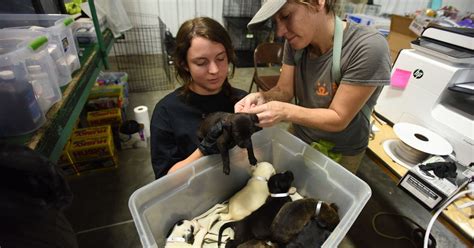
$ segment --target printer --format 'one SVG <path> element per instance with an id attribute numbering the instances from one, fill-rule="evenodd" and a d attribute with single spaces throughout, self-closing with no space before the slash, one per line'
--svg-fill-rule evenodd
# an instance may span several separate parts
<path id="1" fill-rule="evenodd" d="M 474 157 L 474 29 L 436 27 L 427 27 L 419 38 L 411 43 L 411 49 L 405 49 L 401 50 L 392 68 L 390 86 L 384 88 L 379 97 L 375 112 L 384 119 L 392 123 L 407 122 L 422 126 L 444 137 L 453 147 L 453 156 L 458 163 L 465 166 L 473 165 Z"/>

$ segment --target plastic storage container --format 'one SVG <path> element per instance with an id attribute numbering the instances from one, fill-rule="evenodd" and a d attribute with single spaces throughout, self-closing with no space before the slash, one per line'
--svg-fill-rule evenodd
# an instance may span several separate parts
<path id="1" fill-rule="evenodd" d="M 167 234 L 169 230 L 179 219 L 191 219 L 201 214 L 209 209 L 214 205 L 228 199 L 245 185 L 250 176 L 249 164 L 246 150 L 236 147 L 230 151 L 231 169 L 230 175 L 226 176 L 222 171 L 222 162 L 219 154 L 202 158 L 168 176 L 155 181 L 135 191 L 129 199 L 129 207 L 143 247 L 164 247 Z M 282 129 L 275 127 L 265 129 L 252 136 L 255 155 L 259 161 L 267 161 L 273 164 L 277 172 L 291 170 L 295 177 L 294 185 L 301 194 L 338 204 L 341 221 L 325 242 L 322 247 L 330 248 L 337 247 L 356 219 L 371 196 L 371 189 L 367 184 L 338 164 L 297 138 Z"/>
<path id="2" fill-rule="evenodd" d="M 65 85 L 71 81 L 72 72 L 80 68 L 80 63 L 75 40 L 72 31 L 72 27 L 73 19 L 67 15 L 47 14 L 0 14 L 0 28 L 31 29 L 36 31 L 47 32 L 53 41 L 48 48 L 51 55 L 57 65 L 59 73 L 59 81 L 61 86 Z"/>
<path id="3" fill-rule="evenodd" d="M 48 34 L 29 30 L 1 29 L 0 32 L 0 37 L 9 37 L 7 38 L 0 38 L 0 43 L 6 44 L 11 43 L 10 49 L 5 46 L 4 49 L 14 51 L 17 47 L 19 48 L 30 45 L 24 40 L 32 40 L 38 38 L 37 43 L 34 43 L 34 50 L 29 57 L 25 60 L 27 68 L 29 82 L 32 83 L 36 98 L 43 112 L 46 113 L 52 105 L 60 100 L 62 96 L 58 79 L 58 73 L 57 68 L 47 49 L 49 45 Z M 40 36 L 45 36 L 47 40 L 39 38 Z"/>
<path id="4" fill-rule="evenodd" d="M 44 113 L 36 96 L 31 80 L 30 74 L 28 71 L 28 66 L 39 66 L 42 70 L 36 72 L 43 73 L 51 73 L 48 71 L 43 71 L 48 67 L 41 67 L 48 63 L 41 61 L 41 58 L 48 58 L 50 55 L 42 56 L 45 52 L 44 47 L 47 42 L 46 36 L 39 36 L 33 39 L 19 40 L 12 37 L 4 36 L 4 31 L 0 37 L 0 137 L 22 135 L 33 131 L 39 128 L 45 121 Z"/>
<path id="5" fill-rule="evenodd" d="M 80 18 L 75 21 L 72 29 L 74 35 L 77 39 L 79 43 L 87 44 L 94 43 L 97 41 L 97 37 L 92 19 L 88 18 Z M 101 19 L 99 16 L 99 25 L 102 33 L 103 32 L 104 32 L 106 28 L 106 19 L 103 15 Z"/>
<path id="6" fill-rule="evenodd" d="M 124 97 L 128 98 L 129 94 L 128 79 L 128 74 L 125 72 L 100 72 L 100 73 L 96 80 L 96 85 L 100 86 L 109 85 L 123 85 L 124 90 L 123 93 Z"/>

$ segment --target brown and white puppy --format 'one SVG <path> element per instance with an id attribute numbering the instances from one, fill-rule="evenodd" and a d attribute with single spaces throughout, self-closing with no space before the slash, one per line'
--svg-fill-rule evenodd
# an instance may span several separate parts
<path id="1" fill-rule="evenodd" d="M 221 155 L 223 163 L 223 172 L 228 175 L 230 171 L 229 150 L 236 146 L 236 145 L 242 148 L 246 148 L 248 152 L 248 157 L 250 164 L 255 165 L 257 162 L 253 151 L 253 147 L 251 139 L 252 134 L 262 129 L 256 125 L 259 121 L 256 114 L 240 113 L 235 113 L 235 114 L 223 112 L 216 112 L 207 116 L 202 122 L 198 131 L 198 137 L 201 142 L 211 130 L 218 122 L 222 122 L 222 132 L 216 140 L 217 147 Z"/>
<path id="2" fill-rule="evenodd" d="M 286 203 L 277 214 L 271 226 L 272 240 L 281 245 L 289 243 L 296 235 L 302 231 L 306 224 L 307 224 L 314 218 L 319 224 L 319 225 L 330 231 L 334 230 L 340 220 L 337 212 L 338 208 L 335 204 L 331 204 L 311 198 L 306 198 L 295 201 Z"/>
<path id="3" fill-rule="evenodd" d="M 268 182 L 268 188 L 271 194 L 263 205 L 247 217 L 239 221 L 233 222 L 228 222 L 222 225 L 219 231 L 218 240 L 218 247 L 220 247 L 222 234 L 225 229 L 229 227 L 233 228 L 234 232 L 234 240 L 228 240 L 225 247 L 228 248 L 235 248 L 239 245 L 253 239 L 265 240 L 269 240 L 271 236 L 270 227 L 275 217 L 283 205 L 292 200 L 289 196 L 288 192 L 294 179 L 293 173 L 289 171 L 282 173 L 277 173 L 270 178 Z"/>
<path id="4" fill-rule="evenodd" d="M 233 220 L 237 221 L 242 219 L 249 215 L 265 203 L 266 200 L 270 193 L 268 189 L 267 182 L 271 176 L 272 176 L 276 173 L 273 165 L 267 162 L 260 162 L 255 166 L 251 168 L 252 172 L 252 176 L 244 187 L 230 198 L 228 206 L 228 213 L 219 215 L 221 220 Z"/>
<path id="5" fill-rule="evenodd" d="M 286 248 L 292 248 L 321 247 L 332 232 L 320 226 L 317 220 L 314 219 L 307 223 L 304 227 L 296 236 L 295 238 L 286 245 Z"/>

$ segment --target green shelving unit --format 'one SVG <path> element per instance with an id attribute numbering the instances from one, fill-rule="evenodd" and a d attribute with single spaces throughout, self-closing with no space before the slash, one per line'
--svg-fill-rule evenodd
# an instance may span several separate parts
<path id="1" fill-rule="evenodd" d="M 81 68 L 74 73 L 71 82 L 62 88 L 63 98 L 57 103 L 46 113 L 47 121 L 40 129 L 30 134 L 8 138 L 4 141 L 8 142 L 26 145 L 47 157 L 54 162 L 58 160 L 67 141 L 85 104 L 91 89 L 100 71 L 109 67 L 107 57 L 110 50 L 114 42 L 114 38 L 112 32 L 108 29 L 101 33 L 96 14 L 93 0 L 89 0 L 93 20 L 97 34 L 97 43 L 80 47 L 84 49 L 80 58 Z"/>

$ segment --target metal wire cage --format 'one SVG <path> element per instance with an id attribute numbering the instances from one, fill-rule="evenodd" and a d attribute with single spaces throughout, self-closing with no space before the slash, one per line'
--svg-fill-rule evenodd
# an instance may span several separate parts
<path id="1" fill-rule="evenodd" d="M 223 5 L 223 17 L 250 17 L 250 18 L 254 16 L 261 6 L 261 1 L 259 0 L 224 0 Z"/>
<path id="2" fill-rule="evenodd" d="M 347 0 L 338 0 L 335 4 L 335 11 L 336 15 L 344 19 L 346 14 L 364 14 L 368 15 L 377 16 L 380 14 L 381 6 L 379 5 L 371 5 L 364 3 L 354 3 Z"/>
<path id="3" fill-rule="evenodd" d="M 133 25 L 132 29 L 124 33 L 121 37 L 117 38 L 113 48 L 114 56 L 110 63 L 116 63 L 115 67 L 120 71 L 126 71 L 129 75 L 129 88 L 131 92 L 140 92 L 162 90 L 169 90 L 174 88 L 174 84 L 172 78 L 168 61 L 168 55 L 165 46 L 165 33 L 167 28 L 163 21 L 158 16 L 140 13 L 128 13 L 130 19 Z"/>

